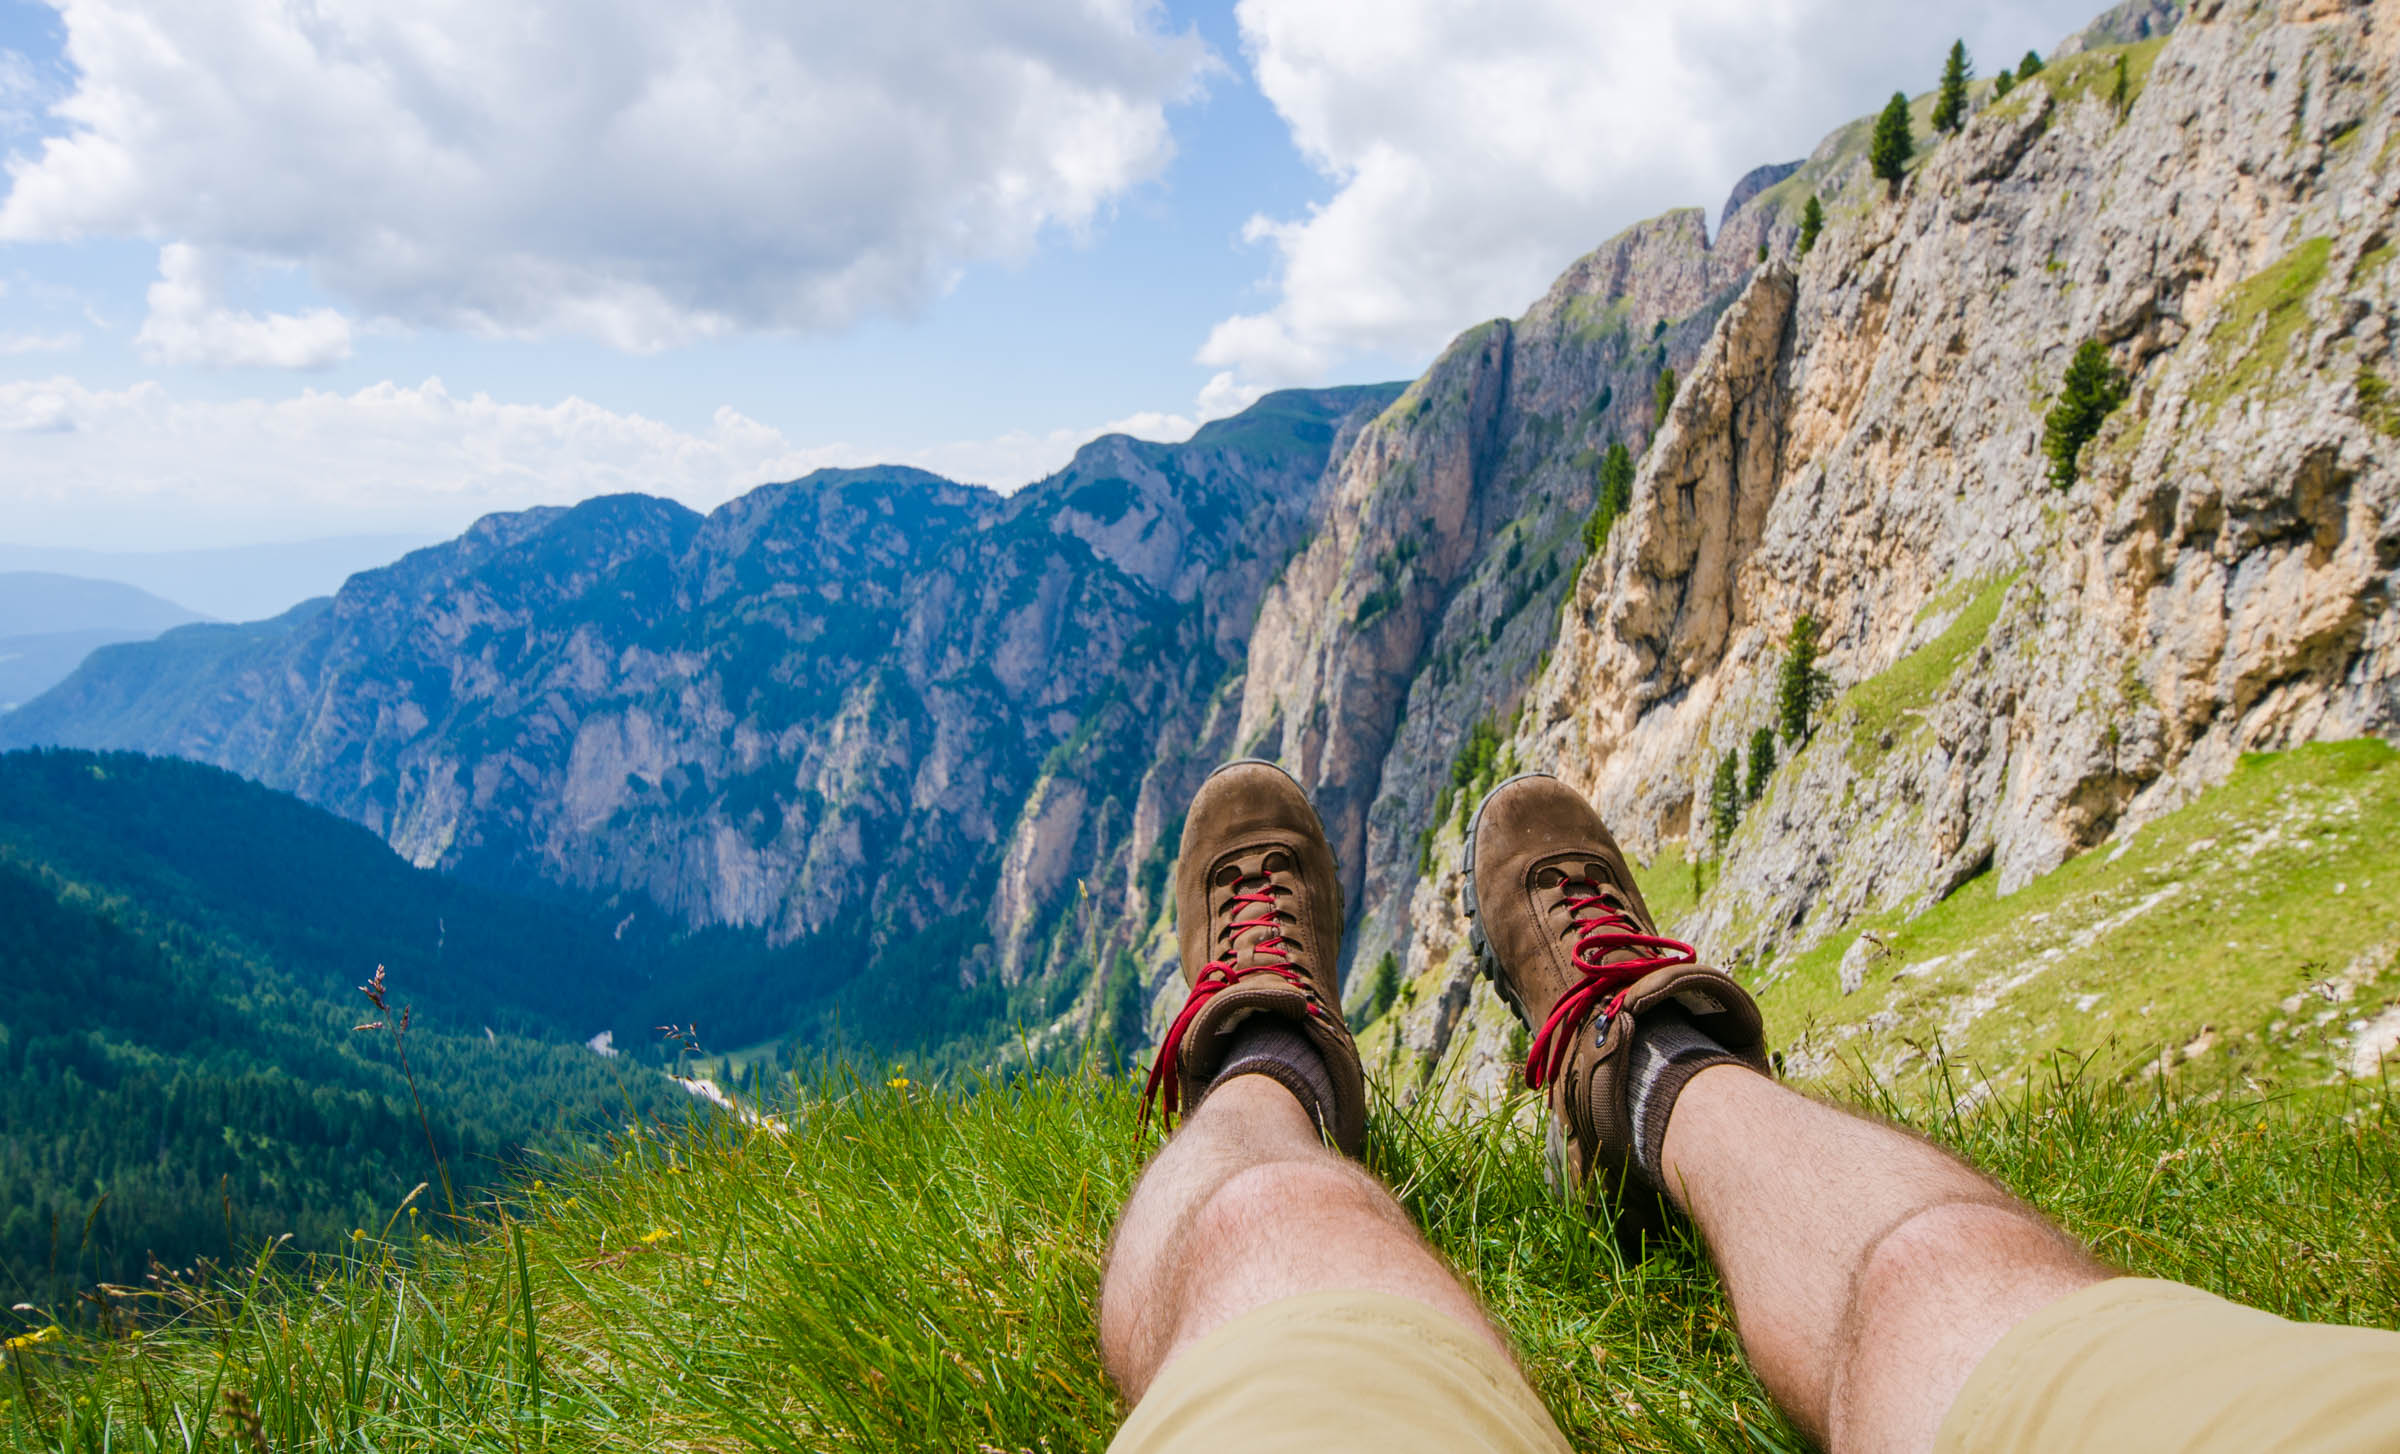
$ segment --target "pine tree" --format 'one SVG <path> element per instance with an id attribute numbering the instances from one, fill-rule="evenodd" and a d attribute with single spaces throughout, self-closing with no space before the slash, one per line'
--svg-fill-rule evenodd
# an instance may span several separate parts
<path id="1" fill-rule="evenodd" d="M 1383 1017 L 1397 1001 L 1400 985 L 1399 963 L 1395 953 L 1388 950 L 1377 961 L 1369 983 L 1368 995 L 1355 1022 L 1362 1027 Z"/>
<path id="2" fill-rule="evenodd" d="M 1600 461 L 1595 508 L 1585 524 L 1583 542 L 1587 553 L 1594 553 L 1604 546 L 1614 522 L 1630 505 L 1634 466 L 1630 452 L 1620 440 L 1612 440 Z"/>
<path id="3" fill-rule="evenodd" d="M 1776 735 L 1773 726 L 1761 726 L 1754 731 L 1750 740 L 1744 787 L 1745 802 L 1755 803 L 1761 796 L 1776 767 Z"/>
<path id="4" fill-rule="evenodd" d="M 2004 69 L 1994 77 L 1993 96 L 1995 100 L 2005 97 L 2015 86 L 2015 76 L 2011 71 Z"/>
<path id="5" fill-rule="evenodd" d="M 1104 1063 L 1113 1070 L 1128 1067 L 1147 1040 L 1146 1019 L 1146 1000 L 1139 964 L 1128 950 L 1119 947 L 1102 982 L 1095 1013 L 1096 1047 Z"/>
<path id="6" fill-rule="evenodd" d="M 1729 750 L 1721 758 L 1711 783 L 1709 801 L 1712 842 L 1720 855 L 1738 824 L 1742 804 L 1739 753 Z"/>
<path id="7" fill-rule="evenodd" d="M 2060 396 L 2044 420 L 2044 448 L 2051 461 L 2051 482 L 2059 489 L 2071 488 L 2078 478 L 2080 449 L 2096 434 L 2107 415 L 2124 402 L 2131 388 L 2125 375 L 2113 365 L 2105 345 L 2094 339 L 2081 344 L 2065 375 Z"/>
<path id="8" fill-rule="evenodd" d="M 1908 99 L 1904 93 L 1896 92 L 1876 122 L 1870 148 L 1870 162 L 1874 175 L 1886 181 L 1892 194 L 1896 196 L 1914 147 L 1910 121 Z"/>
<path id="9" fill-rule="evenodd" d="M 1949 51 L 1941 78 L 1938 99 L 1931 118 L 1933 126 L 1940 132 L 1954 133 L 1963 125 L 1967 112 L 1967 82 L 1974 72 L 1961 39 Z"/>
<path id="10" fill-rule="evenodd" d="M 2016 74 L 2016 79 L 2021 82 L 2032 78 L 2044 69 L 2044 62 L 2037 52 L 2029 49 L 2019 64 Z"/>
<path id="11" fill-rule="evenodd" d="M 2131 98 L 2128 67 L 2126 57 L 2120 53 L 2115 62 L 2112 106 L 2121 120 L 2129 108 Z"/>
<path id="12" fill-rule="evenodd" d="M 1664 367 L 1657 378 L 1654 390 L 1654 398 L 1656 409 L 1655 425 L 1663 425 L 1676 396 L 1678 384 L 1676 372 L 1672 367 Z"/>
<path id="13" fill-rule="evenodd" d="M 1804 741 L 1812 729 L 1813 712 L 1828 688 L 1824 674 L 1817 667 L 1820 627 L 1812 615 L 1802 614 L 1794 624 L 1778 681 L 1777 704 L 1778 719 L 1784 741 L 1795 746 Z"/>
<path id="14" fill-rule="evenodd" d="M 1818 196 L 1812 193 L 1807 202 L 1802 215 L 1798 246 L 1799 254 L 1804 256 L 1812 249 L 1821 233 L 1824 222 L 1824 213 Z"/>

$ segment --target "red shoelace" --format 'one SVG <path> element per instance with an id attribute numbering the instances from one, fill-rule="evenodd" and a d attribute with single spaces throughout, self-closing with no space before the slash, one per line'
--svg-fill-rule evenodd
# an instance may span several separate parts
<path id="1" fill-rule="evenodd" d="M 1196 979 L 1187 1001 L 1165 1036 L 1146 1082 L 1138 1126 L 1145 1131 L 1155 1101 L 1163 1124 L 1171 1124 L 1181 1108 L 1180 1065 L 1183 1041 L 1190 1025 L 1213 997 L 1253 974 L 1273 974 L 1306 991 L 1312 988 L 1291 960 L 1275 908 L 1276 887 L 1270 874 L 1249 875 L 1234 882 L 1230 904 L 1257 906 L 1263 917 L 1232 920 L 1226 959 L 1210 961 Z M 1273 956 L 1272 962 L 1255 962 L 1246 967 L 1237 966 L 1242 934 L 1258 930 L 1266 932 L 1249 947 L 1252 956 Z M 1313 999 L 1306 1005 L 1309 1016 L 1322 1016 L 1321 1007 Z M 1253 882 L 1260 886 L 1257 892 L 1244 892 Z"/>
<path id="2" fill-rule="evenodd" d="M 1572 960 L 1584 977 L 1559 1000 L 1532 1041 L 1524 1071 L 1528 1087 L 1539 1090 L 1559 1074 L 1574 1037 L 1595 1006 L 1605 998 L 1604 1019 L 1618 1013 L 1626 989 L 1656 969 L 1697 962 L 1693 946 L 1640 930 L 1628 911 L 1602 896 L 1596 879 L 1571 877 L 1561 880 L 1557 890 L 1570 898 L 1567 907 L 1577 916 L 1572 925 L 1579 935 Z M 1607 956 L 1626 950 L 1657 951 L 1646 956 L 1605 962 Z M 1590 891 L 1575 897 L 1577 889 Z"/>

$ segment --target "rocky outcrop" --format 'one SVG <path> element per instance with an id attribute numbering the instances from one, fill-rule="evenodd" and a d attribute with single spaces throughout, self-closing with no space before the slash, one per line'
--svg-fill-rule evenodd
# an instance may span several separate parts
<path id="1" fill-rule="evenodd" d="M 1710 886 L 1678 928 L 1741 971 L 1762 977 L 1866 912 L 1926 906 L 1987 871 L 2003 894 L 2223 779 L 2241 753 L 2320 738 L 2400 733 L 2400 653 L 2389 607 L 2400 556 L 2400 419 L 2389 407 L 2400 274 L 2388 264 L 2400 212 L 2400 78 L 2393 73 L 2400 7 L 2202 5 L 2168 40 L 2092 47 L 2053 65 L 1925 155 L 1896 199 L 1862 176 L 1840 132 L 1791 180 L 1820 194 L 1833 221 L 1809 256 L 1763 269 L 1724 316 L 1639 472 L 1632 510 L 1584 573 L 1512 749 L 1590 792 L 1639 859 L 1689 849 L 1714 858 Z M 1463 964 L 1451 839 L 1412 901 L 1406 967 L 1414 992 L 1393 1037 L 1408 1076 L 1438 1065 L 1451 1088 L 1489 1094 L 1502 1085 L 1508 1026 Z M 1719 847 L 1707 799 L 1716 766 L 1776 721 L 1775 688 L 1795 620 L 1822 622 L 1833 694 Z M 2087 339 L 2104 344 L 2131 393 L 2083 452 L 2073 488 L 2054 488 L 2042 428 L 2070 358 Z"/>
<path id="2" fill-rule="evenodd" d="M 1562 602 L 1586 549 L 1581 530 L 1593 507 L 1599 462 L 1612 441 L 1642 449 L 1658 425 L 1655 386 L 1663 369 L 1689 371 L 1720 314 L 1755 268 L 1758 241 L 1791 221 L 1752 185 L 1713 245 L 1699 209 L 1680 210 L 1630 229 L 1577 261 L 1524 316 L 1471 329 L 1362 434 L 1335 477 L 1325 523 L 1265 597 L 1245 665 L 1236 736 L 1243 749 L 1279 759 L 1310 790 L 1332 834 L 1353 916 L 1344 959 L 1355 969 L 1403 946 L 1424 843 L 1463 740 L 1475 722 L 1508 718 L 1557 632 Z M 1151 973 L 1172 998 L 1172 942 L 1160 933 L 1151 942 Z"/>

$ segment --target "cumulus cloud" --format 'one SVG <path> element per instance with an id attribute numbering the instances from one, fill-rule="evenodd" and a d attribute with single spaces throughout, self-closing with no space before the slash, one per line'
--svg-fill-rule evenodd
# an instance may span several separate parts
<path id="1" fill-rule="evenodd" d="M 388 382 L 347 394 L 311 389 L 281 400 L 179 398 L 156 381 L 110 390 L 59 377 L 0 384 L 0 440 L 11 467 L 0 475 L 0 516 L 14 541 L 156 549 L 375 531 L 452 532 L 483 513 L 628 491 L 665 495 L 706 510 L 762 482 L 793 478 L 819 467 L 898 462 L 1006 489 L 1052 472 L 1098 432 L 1126 432 L 1161 440 L 1188 437 L 1194 421 L 1171 415 L 1141 415 L 1092 428 L 1031 432 L 897 450 L 868 443 L 796 444 L 780 431 L 727 407 L 696 431 L 572 398 L 548 405 L 453 394 L 437 378 L 412 387 Z"/>
<path id="2" fill-rule="evenodd" d="M 49 0 L 61 12 L 75 88 L 49 108 L 60 133 L 11 160 L 0 238 L 55 240 L 131 234 L 192 245 L 203 256 L 296 262 L 354 314 L 503 335 L 576 334 L 639 350 L 739 328 L 823 328 L 924 303 L 971 261 L 1022 256 L 1048 228 L 1082 229 L 1123 191 L 1157 175 L 1172 153 L 1166 108 L 1194 91 L 1211 61 L 1196 35 L 1167 32 L 1155 0 L 912 0 L 859 6 L 732 0 L 668 7 L 615 0 L 318 1 L 304 6 L 244 0 Z M 298 352 L 329 347 L 330 327 L 231 317 L 200 334 L 235 338 L 234 351 Z"/>
<path id="3" fill-rule="evenodd" d="M 148 289 L 149 313 L 133 344 L 145 361 L 160 364 L 194 364 L 212 367 L 243 366 L 300 369 L 325 367 L 351 355 L 351 329 L 346 317 L 323 307 L 303 314 L 255 314 L 232 310 L 219 302 L 217 274 L 200 252 L 187 244 L 175 243 L 160 250 L 160 279 Z"/>
<path id="4" fill-rule="evenodd" d="M 1803 156 L 1835 125 L 1873 110 L 1895 89 L 1930 90 L 1950 42 L 1961 34 L 1987 70 L 2088 21 L 2097 0 L 2026 0 L 1965 9 L 1883 0 L 1240 0 L 1236 13 L 1253 72 L 1305 157 L 1334 184 L 1330 198 L 1297 217 L 1253 217 L 1245 235 L 1273 255 L 1275 301 L 1262 311 L 1226 318 L 1209 334 L 1198 359 L 1251 385 L 1309 382 L 1362 351 L 1419 358 L 1474 321 L 1521 311 L 1570 260 L 1632 222 L 1678 205 L 1716 206 L 1743 171 Z"/>

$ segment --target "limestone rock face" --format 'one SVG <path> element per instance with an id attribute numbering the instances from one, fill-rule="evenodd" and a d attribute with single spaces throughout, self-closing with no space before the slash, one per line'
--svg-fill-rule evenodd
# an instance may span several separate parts
<path id="1" fill-rule="evenodd" d="M 1658 427 L 1654 387 L 1663 368 L 1689 371 L 1722 311 L 1754 271 L 1756 245 L 1779 216 L 1754 187 L 1738 193 L 1732 221 L 1712 246 L 1701 211 L 1687 208 L 1633 228 L 1577 261 L 1524 316 L 1471 329 L 1363 433 L 1338 467 L 1323 525 L 1266 595 L 1249 647 L 1236 736 L 1244 751 L 1277 759 L 1312 793 L 1332 837 L 1353 917 L 1344 957 L 1354 969 L 1400 949 L 1408 932 L 1410 895 L 1425 867 L 1425 836 L 1463 740 L 1477 721 L 1503 722 L 1518 709 L 1585 550 L 1581 530 L 1594 505 L 1598 462 L 1612 440 L 1640 450 Z M 1160 937 L 1152 943 L 1154 974 L 1169 979 L 1171 947 Z"/>
<path id="2" fill-rule="evenodd" d="M 1720 862 L 1677 931 L 1735 969 L 1759 974 L 1867 911 L 1927 906 L 1987 870 L 2003 894 L 2224 778 L 2242 752 L 2400 730 L 2400 657 L 2390 605 L 2400 554 L 2400 415 L 2391 402 L 2400 272 L 2389 264 L 2400 219 L 2400 4 L 2369 5 L 2199 7 L 2164 40 L 2091 31 L 2078 49 L 1925 153 L 1895 198 L 1862 174 L 1838 132 L 1794 179 L 1824 199 L 1829 227 L 1805 260 L 1779 255 L 1724 313 L 1638 474 L 1631 511 L 1577 580 L 1563 627 L 1512 744 L 1518 757 L 1588 790 L 1637 859 L 1687 846 Z M 1441 870 L 1415 888 L 1404 972 L 1418 991 L 1395 1036 L 1414 1072 L 1439 1063 L 1470 1091 L 1502 1082 L 1497 1007 L 1467 978 L 1452 840 L 1443 840 Z M 1721 849 L 1711 842 L 1710 778 L 1777 717 L 1777 677 L 1801 615 L 1821 622 L 1831 693 Z M 2104 345 L 2130 392 L 2081 452 L 2072 488 L 2054 487 L 2043 428 L 2070 358 L 2089 339 Z"/>

